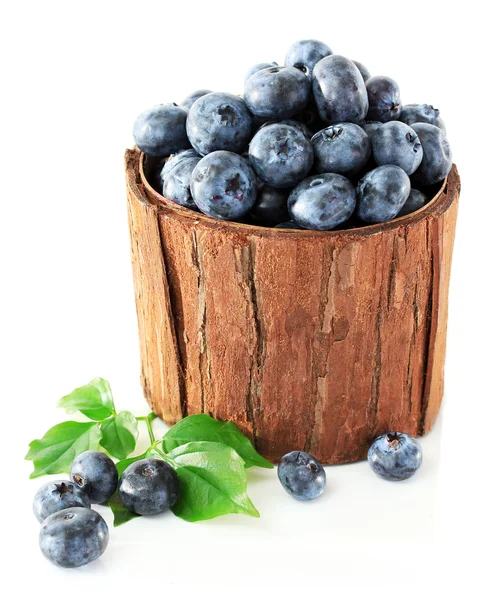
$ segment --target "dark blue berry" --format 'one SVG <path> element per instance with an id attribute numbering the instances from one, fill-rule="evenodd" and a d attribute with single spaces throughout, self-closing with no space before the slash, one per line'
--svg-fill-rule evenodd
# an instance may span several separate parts
<path id="1" fill-rule="evenodd" d="M 212 90 L 207 90 L 203 89 L 205 90 L 197 90 L 191 93 L 181 102 L 181 106 L 188 110 L 189 110 L 196 100 L 205 95 L 212 92 Z"/>
<path id="2" fill-rule="evenodd" d="M 368 109 L 368 98 L 365 83 L 359 70 L 351 60 L 339 55 L 333 55 L 323 58 L 315 67 L 313 73 L 313 93 L 320 116 L 325 123 L 330 124 L 345 122 L 360 123 L 365 119 Z"/>
<path id="3" fill-rule="evenodd" d="M 402 107 L 399 88 L 397 84 L 393 79 L 383 76 L 376 76 L 368 79 L 366 83 L 369 107 L 366 118 L 370 121 L 378 121 L 385 122 L 398 119 L 401 113 Z"/>
<path id="4" fill-rule="evenodd" d="M 118 492 L 121 500 L 128 510 L 140 515 L 155 515 L 168 511 L 177 501 L 180 493 L 178 476 L 172 467 L 164 461 L 152 458 L 148 458 L 134 462 L 125 469 L 119 481 Z"/>
<path id="5" fill-rule="evenodd" d="M 344 222 L 353 214 L 356 203 L 356 195 L 354 187 L 350 181 L 342 175 L 330 173 L 309 177 L 302 182 L 291 192 L 288 202 L 288 208 L 292 220 L 305 229 L 326 230 L 332 229 Z"/>
<path id="6" fill-rule="evenodd" d="M 307 176 L 313 165 L 314 156 L 310 141 L 300 130 L 292 126 L 281 124 L 272 124 L 262 127 L 256 134 L 249 145 L 249 154 L 250 162 L 259 178 L 265 183 L 273 187 L 280 188 L 292 187 Z"/>
<path id="7" fill-rule="evenodd" d="M 370 141 L 366 132 L 358 125 L 351 123 L 339 123 L 326 128 L 315 134 L 311 140 L 315 157 L 315 168 L 318 173 L 336 173 L 348 176 L 359 173 L 367 163 L 371 153 Z"/>
<path id="8" fill-rule="evenodd" d="M 199 154 L 193 149 L 181 151 L 175 154 L 170 155 L 165 161 L 163 165 L 160 173 L 161 187 L 165 177 L 170 171 L 178 165 L 181 161 L 194 158 L 201 158 Z"/>
<path id="9" fill-rule="evenodd" d="M 288 208 L 287 205 L 289 190 L 285 189 L 279 189 L 264 185 L 258 192 L 257 200 L 250 214 L 258 224 L 265 226 L 275 226 L 280 223 L 289 220 Z"/>
<path id="10" fill-rule="evenodd" d="M 412 176 L 413 183 L 422 186 L 428 186 L 442 181 L 448 174 L 452 166 L 452 153 L 445 133 L 439 128 L 433 125 L 426 123 L 415 123 L 411 126 L 420 139 L 423 150 L 423 158 L 419 167 Z"/>
<path id="11" fill-rule="evenodd" d="M 375 132 L 384 124 L 378 121 L 366 121 L 360 125 L 364 130 L 367 134 L 371 142 L 372 138 L 375 133 Z"/>
<path id="12" fill-rule="evenodd" d="M 404 215 L 410 214 L 418 210 L 424 206 L 428 200 L 426 195 L 420 191 L 412 188 L 411 189 L 409 196 L 404 205 L 400 211 L 397 215 L 397 217 L 406 216 Z"/>
<path id="13" fill-rule="evenodd" d="M 445 131 L 445 125 L 440 115 L 440 111 L 431 105 L 425 104 L 410 104 L 403 106 L 402 111 L 399 117 L 399 120 L 409 125 L 420 122 L 427 123 L 434 125 Z"/>
<path id="14" fill-rule="evenodd" d="M 276 66 L 258 71 L 249 78 L 245 86 L 244 97 L 246 103 L 251 112 L 257 117 L 278 120 L 289 118 L 297 114 L 305 108 L 308 102 L 310 91 L 310 80 L 305 74 L 293 67 L 280 67 Z"/>
<path id="15" fill-rule="evenodd" d="M 65 568 L 72 568 L 85 565 L 99 558 L 105 550 L 108 544 L 108 527 L 101 515 L 92 509 L 79 507 L 74 507 L 62 510 L 47 517 L 42 523 L 39 538 L 40 549 L 46 558 L 56 565 Z"/>
<path id="16" fill-rule="evenodd" d="M 286 66 L 295 67 L 311 78 L 314 67 L 321 59 L 332 54 L 332 50 L 324 43 L 316 40 L 311 39 L 309 40 L 301 40 L 293 44 L 288 51 L 286 56 L 285 63 Z"/>
<path id="17" fill-rule="evenodd" d="M 246 149 L 252 133 L 252 117 L 244 101 L 237 96 L 230 94 L 213 92 L 200 97 L 190 109 L 187 120 L 187 133 L 192 146 L 202 156 L 218 150 L 223 150 L 240 153 Z"/>
<path id="18" fill-rule="evenodd" d="M 357 216 L 366 223 L 377 223 L 389 221 L 395 217 L 406 202 L 410 192 L 410 179 L 401 168 L 393 165 L 383 165 L 369 172 L 360 180 L 357 186 Z"/>
<path id="19" fill-rule="evenodd" d="M 422 460 L 422 451 L 420 446 L 416 440 L 405 433 L 392 432 L 387 434 L 377 437 L 370 447 L 368 453 L 368 462 L 374 472 L 381 477 L 387 480 L 394 481 L 404 480 L 413 476 L 420 467 Z"/>
<path id="20" fill-rule="evenodd" d="M 196 165 L 191 178 L 191 192 L 196 205 L 204 213 L 212 217 L 224 220 L 235 220 L 247 214 L 255 204 L 257 195 L 257 183 L 256 176 L 248 161 L 236 154 L 224 151 L 217 151 L 206 156 Z"/>
<path id="21" fill-rule="evenodd" d="M 35 515 L 39 522 L 41 522 L 50 515 L 66 508 L 77 507 L 83 507 L 90 508 L 90 500 L 87 494 L 71 481 L 57 480 L 48 482 L 41 486 L 36 493 L 33 503 L 33 510 Z"/>
<path id="22" fill-rule="evenodd" d="M 391 121 L 386 123 L 376 131 L 371 140 L 372 150 L 375 161 L 378 166 L 389 164 L 398 166 L 404 170 L 407 175 L 411 175 L 419 166 L 422 160 L 423 154 L 423 149 L 420 141 L 415 131 L 407 125 L 399 121 Z"/>
<path id="23" fill-rule="evenodd" d="M 151 156 L 162 157 L 167 156 L 180 150 L 190 148 L 191 146 L 186 133 L 186 122 L 188 111 L 174 104 L 162 104 L 145 111 L 138 116 L 133 127 L 133 133 L 136 146 L 143 152 Z"/>
<path id="24" fill-rule="evenodd" d="M 361 62 L 353 60 L 352 62 L 354 63 L 359 70 L 364 81 L 365 83 L 371 76 L 371 75 L 369 71 Z"/>
<path id="25" fill-rule="evenodd" d="M 179 162 L 173 169 L 169 170 L 163 180 L 163 184 L 162 195 L 166 198 L 182 206 L 196 210 L 196 206 L 191 194 L 190 185 L 192 172 L 200 160 L 200 157 L 196 158 L 188 158 Z"/>
<path id="26" fill-rule="evenodd" d="M 106 454 L 96 451 L 86 451 L 78 456 L 74 461 L 71 468 L 71 480 L 82 490 L 88 495 L 91 503 L 101 504 L 109 500 L 117 488 L 118 476 L 117 470 L 115 464 Z"/>
<path id="27" fill-rule="evenodd" d="M 287 454 L 282 457 L 278 466 L 278 477 L 283 487 L 290 495 L 299 500 L 311 500 L 321 495 L 324 491 L 326 483 L 326 474 L 323 467 L 314 457 L 307 453 L 302 451 L 294 451 Z"/>
<path id="28" fill-rule="evenodd" d="M 247 72 L 244 79 L 244 84 L 245 86 L 247 82 L 250 77 L 254 74 L 264 69 L 273 67 L 279 65 L 275 62 L 270 62 L 272 63 L 259 63 L 252 66 Z"/>

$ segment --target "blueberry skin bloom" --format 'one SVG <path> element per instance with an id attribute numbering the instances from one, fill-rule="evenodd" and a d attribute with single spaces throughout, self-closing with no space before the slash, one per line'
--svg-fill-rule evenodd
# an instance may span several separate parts
<path id="1" fill-rule="evenodd" d="M 165 162 L 161 170 L 160 177 L 161 182 L 163 182 L 167 174 L 181 162 L 184 160 L 195 158 L 201 158 L 199 154 L 193 149 L 189 149 L 170 155 Z"/>
<path id="2" fill-rule="evenodd" d="M 198 158 L 188 158 L 178 162 L 175 167 L 167 172 L 163 180 L 163 184 L 162 195 L 166 198 L 184 207 L 196 210 L 196 206 L 191 193 L 190 184 L 193 171 L 198 163 L 202 159 Z"/>
<path id="3" fill-rule="evenodd" d="M 189 110 L 196 100 L 197 100 L 201 97 L 212 92 L 212 90 L 208 90 L 204 89 L 202 90 L 197 90 L 191 93 L 181 102 L 181 106 L 188 110 Z"/>
<path id="4" fill-rule="evenodd" d="M 413 175 L 413 182 L 421 186 L 428 186 L 442 181 L 447 175 L 451 169 L 452 165 L 452 153 L 445 133 L 439 128 L 433 125 L 425 123 L 415 123 L 411 126 L 420 139 L 423 149 L 423 158 L 419 167 Z"/>
<path id="5" fill-rule="evenodd" d="M 444 131 L 446 130 L 445 125 L 440 115 L 440 111 L 431 105 L 425 104 L 410 104 L 404 106 L 400 115 L 399 120 L 409 125 L 420 122 L 428 123 L 438 127 Z"/>
<path id="6" fill-rule="evenodd" d="M 288 208 L 292 220 L 304 229 L 323 230 L 333 229 L 350 218 L 354 211 L 356 204 L 356 193 L 354 187 L 350 181 L 342 175 L 330 173 L 310 177 L 301 182 L 291 193 L 288 200 Z"/>
<path id="7" fill-rule="evenodd" d="M 420 191 L 416 189 L 411 188 L 411 191 L 407 200 L 397 216 L 398 217 L 404 216 L 412 213 L 418 210 L 424 206 L 428 200 L 426 195 Z"/>
<path id="8" fill-rule="evenodd" d="M 150 156 L 161 157 L 167 156 L 182 149 L 187 149 L 191 147 L 186 131 L 186 122 L 188 111 L 174 104 L 162 104 L 145 111 L 138 116 L 134 124 L 133 133 L 135 143 L 139 150 Z"/>
<path id="9" fill-rule="evenodd" d="M 322 59 L 314 68 L 312 81 L 314 97 L 321 119 L 327 124 L 346 122 L 359 123 L 363 122 L 368 112 L 368 98 L 365 83 L 359 70 L 351 60 L 339 55 L 332 55 Z"/>
<path id="10" fill-rule="evenodd" d="M 392 481 L 398 481 L 407 479 L 413 476 L 419 468 L 422 462 L 422 450 L 418 442 L 414 438 L 404 433 L 392 432 L 387 434 L 377 437 L 368 450 L 368 461 L 370 466 L 375 473 L 384 479 Z"/>
<path id="11" fill-rule="evenodd" d="M 357 186 L 357 216 L 366 223 L 379 223 L 388 221 L 394 218 L 399 212 L 407 200 L 410 192 L 410 179 L 401 168 L 394 165 L 383 165 L 367 173 L 359 182 Z"/>
<path id="12" fill-rule="evenodd" d="M 40 523 L 50 515 L 63 509 L 75 507 L 83 507 L 90 508 L 90 500 L 87 494 L 70 481 L 58 480 L 48 482 L 41 486 L 36 493 L 33 503 L 33 512 Z"/>
<path id="13" fill-rule="evenodd" d="M 244 93 L 244 99 L 250 111 L 257 117 L 276 120 L 286 119 L 295 115 L 304 109 L 308 102 L 310 91 L 310 80 L 304 73 L 293 67 L 280 67 L 276 66 L 258 71 L 247 80 Z"/>
<path id="14" fill-rule="evenodd" d="M 247 72 L 244 79 L 244 84 L 245 86 L 247 82 L 250 77 L 257 72 L 264 69 L 273 67 L 279 65 L 275 62 L 271 62 L 273 63 L 259 63 L 255 65 L 252 66 Z"/>
<path id="15" fill-rule="evenodd" d="M 313 165 L 314 156 L 311 142 L 300 130 L 292 126 L 281 124 L 271 124 L 260 129 L 253 138 L 249 147 L 249 160 L 257 175 L 263 182 L 273 187 L 280 188 L 292 187 L 307 176 Z"/>
<path id="16" fill-rule="evenodd" d="M 378 129 L 382 126 L 383 126 L 383 123 L 378 121 L 368 121 L 363 123 L 362 122 L 361 126 L 367 134 L 371 142 L 373 136 Z"/>
<path id="17" fill-rule="evenodd" d="M 331 126 L 315 134 L 311 140 L 315 157 L 315 167 L 318 173 L 336 173 L 348 176 L 359 173 L 367 163 L 371 153 L 371 147 L 368 135 L 360 126 L 352 123 L 340 123 Z"/>
<path id="18" fill-rule="evenodd" d="M 359 70 L 364 81 L 365 83 L 371 76 L 371 75 L 369 71 L 361 62 L 353 60 L 352 62 L 356 65 Z"/>
<path id="19" fill-rule="evenodd" d="M 234 220 L 247 214 L 255 204 L 257 196 L 257 178 L 248 161 L 236 154 L 224 151 L 217 151 L 206 156 L 196 165 L 191 178 L 191 192 L 196 205 L 203 213 L 215 218 L 223 220 Z"/>
<path id="20" fill-rule="evenodd" d="M 117 488 L 118 474 L 115 464 L 106 454 L 96 451 L 86 451 L 78 456 L 73 462 L 70 475 L 73 482 L 88 495 L 91 503 L 101 504 L 109 500 Z"/>
<path id="21" fill-rule="evenodd" d="M 324 43 L 316 40 L 311 39 L 309 40 L 300 40 L 293 44 L 288 51 L 285 60 L 285 66 L 295 67 L 311 78 L 314 67 L 321 59 L 332 54 L 332 50 Z"/>
<path id="22" fill-rule="evenodd" d="M 415 131 L 407 125 L 399 121 L 391 121 L 386 123 L 376 131 L 371 140 L 372 150 L 375 161 L 378 166 L 389 164 L 398 166 L 404 170 L 407 175 L 411 175 L 419 166 L 422 160 L 423 154 L 423 149 L 420 141 Z"/>
<path id="23" fill-rule="evenodd" d="M 399 87 L 393 79 L 383 76 L 375 76 L 367 80 L 366 84 L 369 107 L 366 120 L 386 122 L 394 120 L 398 120 L 402 110 Z"/>
<path id="24" fill-rule="evenodd" d="M 168 511 L 177 501 L 180 493 L 178 476 L 172 467 L 164 461 L 148 458 L 137 461 L 126 468 L 119 481 L 118 492 L 123 504 L 131 511 L 140 515 L 155 515 Z"/>
<path id="25" fill-rule="evenodd" d="M 294 451 L 287 454 L 282 457 L 278 466 L 278 477 L 285 491 L 298 500 L 311 500 L 321 495 L 324 491 L 326 484 L 326 474 L 323 467 L 314 457 L 303 451 Z"/>
<path id="26" fill-rule="evenodd" d="M 45 557 L 57 566 L 68 568 L 80 567 L 93 561 L 100 557 L 107 547 L 109 537 L 107 524 L 98 512 L 88 508 L 76 507 L 65 509 L 49 516 L 42 522 L 39 538 L 40 548 Z"/>
<path id="27" fill-rule="evenodd" d="M 213 92 L 198 99 L 190 109 L 187 120 L 187 134 L 193 148 L 202 156 L 218 150 L 225 150 L 240 153 L 246 149 L 252 133 L 252 116 L 242 99 L 232 94 Z"/>
<path id="28" fill-rule="evenodd" d="M 251 212 L 252 216 L 258 224 L 265 226 L 275 226 L 281 223 L 289 220 L 289 216 L 287 204 L 289 194 L 289 190 L 285 189 L 279 189 L 264 185 L 259 191 L 256 202 Z"/>

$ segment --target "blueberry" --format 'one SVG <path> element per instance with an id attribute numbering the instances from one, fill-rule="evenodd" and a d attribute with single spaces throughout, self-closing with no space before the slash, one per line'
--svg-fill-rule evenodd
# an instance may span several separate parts
<path id="1" fill-rule="evenodd" d="M 187 159 L 198 158 L 202 157 L 193 149 L 188 150 L 184 150 L 174 154 L 170 155 L 165 161 L 163 165 L 161 170 L 160 177 L 161 183 L 163 183 L 165 176 L 182 161 Z"/>
<path id="2" fill-rule="evenodd" d="M 300 131 L 294 127 L 282 124 L 271 124 L 260 129 L 251 141 L 249 148 L 249 154 L 250 162 L 261 180 L 272 187 L 281 188 L 291 187 L 306 177 L 313 165 L 313 153 L 312 146 L 308 138 Z"/>
<path id="3" fill-rule="evenodd" d="M 394 481 L 404 480 L 413 476 L 420 467 L 422 460 L 422 451 L 420 446 L 416 440 L 405 433 L 392 432 L 387 434 L 377 437 L 370 447 L 368 453 L 368 461 L 373 471 L 381 477 L 387 480 Z"/>
<path id="4" fill-rule="evenodd" d="M 399 88 L 397 84 L 393 79 L 383 76 L 376 76 L 368 79 L 366 83 L 369 107 L 366 120 L 386 122 L 393 120 L 398 120 L 401 113 L 402 107 Z"/>
<path id="5" fill-rule="evenodd" d="M 314 67 L 321 59 L 332 54 L 332 50 L 324 43 L 316 40 L 302 40 L 295 43 L 291 46 L 287 53 L 285 61 L 285 66 L 295 67 L 311 78 Z"/>
<path id="6" fill-rule="evenodd" d="M 188 158 L 179 162 L 174 168 L 170 169 L 163 179 L 163 184 L 162 195 L 166 198 L 182 206 L 196 210 L 197 208 L 191 194 L 190 185 L 192 172 L 200 160 L 200 157 L 196 158 Z"/>
<path id="7" fill-rule="evenodd" d="M 218 150 L 223 150 L 240 153 L 246 149 L 252 133 L 252 117 L 244 101 L 237 96 L 231 94 L 212 92 L 198 99 L 190 109 L 187 120 L 187 133 L 192 146 L 202 156 Z"/>
<path id="8" fill-rule="evenodd" d="M 367 121 L 363 123 L 362 122 L 361 126 L 367 134 L 371 143 L 372 139 L 372 138 L 375 133 L 383 124 L 382 122 L 378 121 Z"/>
<path id="9" fill-rule="evenodd" d="M 109 537 L 107 524 L 98 512 L 88 508 L 74 507 L 65 509 L 50 515 L 42 522 L 39 538 L 40 549 L 46 558 L 56 565 L 65 568 L 72 568 L 82 566 L 91 562 L 100 557 L 107 547 Z"/>
<path id="10" fill-rule="evenodd" d="M 41 522 L 50 515 L 66 508 L 77 507 L 83 507 L 90 508 L 90 500 L 85 492 L 81 490 L 71 481 L 57 480 L 48 482 L 41 486 L 36 493 L 33 504 L 33 510 L 35 515 L 39 522 Z"/>
<path id="11" fill-rule="evenodd" d="M 354 187 L 350 181 L 342 175 L 330 173 L 309 177 L 302 182 L 291 192 L 288 202 L 288 208 L 292 220 L 305 229 L 328 230 L 332 229 L 344 222 L 353 214 L 356 203 L 356 195 Z"/>
<path id="12" fill-rule="evenodd" d="M 259 191 L 256 202 L 251 212 L 252 216 L 257 223 L 266 226 L 275 226 L 280 223 L 289 220 L 289 217 L 287 205 L 289 190 L 283 189 L 279 189 L 264 185 Z"/>
<path id="13" fill-rule="evenodd" d="M 118 492 L 121 500 L 128 510 L 141 515 L 155 515 L 168 511 L 177 501 L 180 493 L 178 476 L 172 467 L 164 461 L 151 458 L 146 458 L 133 463 L 126 468 L 119 481 Z"/>
<path id="14" fill-rule="evenodd" d="M 452 166 L 452 156 L 450 147 L 445 133 L 440 129 L 433 125 L 425 123 L 415 123 L 411 126 L 420 139 L 423 150 L 423 158 L 420 165 L 412 177 L 414 183 L 423 186 L 431 185 L 442 181 L 448 174 Z"/>
<path id="15" fill-rule="evenodd" d="M 286 119 L 281 121 L 266 121 L 260 128 L 270 125 L 279 124 L 284 125 L 288 125 L 296 128 L 299 130 L 310 140 L 313 136 L 313 132 L 302 122 L 296 120 L 290 119 Z"/>
<path id="16" fill-rule="evenodd" d="M 117 488 L 118 476 L 117 470 L 115 464 L 106 454 L 96 451 L 86 451 L 78 456 L 72 464 L 70 476 L 73 482 L 88 495 L 91 503 L 101 504 L 109 500 Z"/>
<path id="17" fill-rule="evenodd" d="M 279 67 L 267 68 L 257 72 L 249 78 L 245 86 L 244 99 L 251 112 L 257 117 L 280 120 L 290 118 L 304 109 L 308 102 L 310 91 L 310 80 L 300 71 L 293 67 Z"/>
<path id="18" fill-rule="evenodd" d="M 196 100 L 197 100 L 201 97 L 209 93 L 213 90 L 208 90 L 202 89 L 204 90 L 197 90 L 191 93 L 181 102 L 181 106 L 188 110 L 189 110 Z"/>
<path id="19" fill-rule="evenodd" d="M 191 147 L 186 131 L 186 122 L 188 111 L 174 104 L 161 104 L 141 113 L 137 118 L 134 124 L 133 131 L 135 143 L 139 150 L 151 156 L 163 157 L 187 148 Z"/>
<path id="20" fill-rule="evenodd" d="M 278 466 L 278 477 L 284 489 L 293 497 L 300 500 L 311 500 L 321 495 L 324 491 L 326 483 L 326 474 L 323 467 L 314 457 L 307 453 L 302 451 L 294 451 L 287 454 L 282 457 Z"/>
<path id="21" fill-rule="evenodd" d="M 257 72 L 264 69 L 273 67 L 279 65 L 275 62 L 271 62 L 273 63 L 259 63 L 255 65 L 252 66 L 247 72 L 244 79 L 244 84 L 245 86 L 247 82 L 250 77 Z"/>
<path id="22" fill-rule="evenodd" d="M 392 165 L 383 165 L 367 173 L 359 182 L 357 188 L 357 216 L 366 223 L 377 223 L 389 221 L 395 217 L 404 205 L 410 193 L 410 179 L 400 167 Z"/>
<path id="23" fill-rule="evenodd" d="M 361 62 L 353 60 L 352 62 L 354 63 L 359 70 L 364 81 L 365 83 L 371 76 L 371 75 L 369 71 Z"/>
<path id="24" fill-rule="evenodd" d="M 283 229 L 304 229 L 293 221 L 286 221 L 288 222 L 284 222 L 274 226 L 276 227 L 274 228 Z"/>
<path id="25" fill-rule="evenodd" d="M 428 123 L 436 126 L 445 131 L 445 125 L 440 116 L 440 111 L 431 105 L 423 104 L 410 104 L 404 106 L 400 115 L 399 120 L 409 125 L 420 122 Z"/>
<path id="26" fill-rule="evenodd" d="M 321 119 L 313 96 L 312 95 L 307 105 L 301 112 L 294 116 L 294 120 L 298 121 L 305 125 L 313 134 L 327 126 Z"/>
<path id="27" fill-rule="evenodd" d="M 418 210 L 425 205 L 427 201 L 427 197 L 425 194 L 418 190 L 411 188 L 409 196 L 404 205 L 400 211 L 397 215 L 397 217 L 401 217 L 414 212 Z"/>
<path id="28" fill-rule="evenodd" d="M 234 220 L 247 214 L 252 208 L 255 203 L 257 195 L 257 183 L 256 176 L 248 161 L 236 154 L 224 151 L 217 151 L 206 156 L 196 165 L 191 178 L 191 191 L 195 203 L 202 212 L 212 217 L 224 220 Z"/>
<path id="29" fill-rule="evenodd" d="M 339 123 L 326 128 L 315 134 L 311 140 L 315 157 L 315 168 L 318 173 L 336 173 L 349 176 L 360 172 L 367 163 L 371 153 L 371 148 L 368 135 L 360 126 L 352 123 Z"/>
<path id="30" fill-rule="evenodd" d="M 365 119 L 368 109 L 368 98 L 365 84 L 359 70 L 351 60 L 339 55 L 333 55 L 323 58 L 315 67 L 313 73 L 313 93 L 321 119 L 328 124 L 344 122 L 360 123 Z"/>
<path id="31" fill-rule="evenodd" d="M 399 121 L 391 121 L 386 123 L 376 131 L 371 140 L 372 150 L 375 161 L 377 165 L 396 165 L 403 169 L 407 175 L 411 175 L 419 166 L 422 160 L 423 154 L 423 149 L 420 141 L 415 131 L 407 125 Z"/>

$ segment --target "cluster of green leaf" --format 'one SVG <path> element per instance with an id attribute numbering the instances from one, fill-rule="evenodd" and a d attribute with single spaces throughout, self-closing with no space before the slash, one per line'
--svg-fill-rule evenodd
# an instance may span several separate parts
<path id="1" fill-rule="evenodd" d="M 181 494 L 179 500 L 172 510 L 178 517 L 191 522 L 213 518 L 224 514 L 235 513 L 259 517 L 258 513 L 247 494 L 246 468 L 257 466 L 264 468 L 273 468 L 272 464 L 259 454 L 251 443 L 233 423 L 218 421 L 205 414 L 194 415 L 185 418 L 168 430 L 161 439 L 155 439 L 151 422 L 157 417 L 152 413 L 146 417 L 136 417 L 127 411 L 116 412 L 111 390 L 107 381 L 97 378 L 62 398 L 59 405 L 69 412 L 79 411 L 91 420 L 87 422 L 66 421 L 50 429 L 42 438 L 31 442 L 26 459 L 33 461 L 34 469 L 31 478 L 46 474 L 68 473 L 75 457 L 87 450 L 100 450 L 120 460 L 116 465 L 119 475 L 132 463 L 145 457 L 155 457 L 166 461 L 175 469 L 180 481 Z M 109 502 L 114 515 L 114 526 L 120 525 L 138 516 L 125 508 L 116 492 Z M 129 458 L 135 449 L 138 436 L 138 421 L 146 421 L 151 445 L 143 454 Z"/>

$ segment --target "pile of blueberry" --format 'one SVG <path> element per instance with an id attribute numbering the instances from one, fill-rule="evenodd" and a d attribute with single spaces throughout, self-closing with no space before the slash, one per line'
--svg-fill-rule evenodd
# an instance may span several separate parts
<path id="1" fill-rule="evenodd" d="M 326 230 L 384 222 L 420 209 L 433 193 L 433 186 L 445 178 L 452 166 L 451 152 L 438 110 L 427 104 L 402 105 L 398 84 L 387 76 L 374 76 L 360 63 L 333 53 L 327 45 L 315 40 L 303 40 L 291 45 L 283 67 L 275 63 L 258 63 L 246 73 L 243 97 L 232 94 L 199 90 L 189 95 L 181 104 L 162 104 L 142 113 L 136 120 L 133 131 L 136 146 L 148 156 L 159 157 L 158 189 L 164 197 L 176 203 L 218 219 L 236 221 L 267 227 Z"/>
<path id="2" fill-rule="evenodd" d="M 171 466 L 164 461 L 152 458 L 139 460 L 129 465 L 119 479 L 117 469 L 114 463 L 106 454 L 96 451 L 86 451 L 75 459 L 71 468 L 70 481 L 59 480 L 47 482 L 36 493 L 33 504 L 34 513 L 41 525 L 39 540 L 41 550 L 45 557 L 58 566 L 69 568 L 82 566 L 100 557 L 107 547 L 109 537 L 107 524 L 100 514 L 90 508 L 91 504 L 102 504 L 108 501 L 117 490 L 123 505 L 129 510 L 140 515 L 155 515 L 169 510 L 176 502 L 179 496 L 179 482 L 176 473 Z"/>

